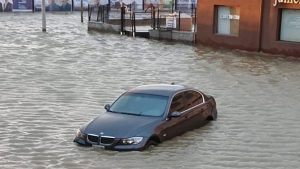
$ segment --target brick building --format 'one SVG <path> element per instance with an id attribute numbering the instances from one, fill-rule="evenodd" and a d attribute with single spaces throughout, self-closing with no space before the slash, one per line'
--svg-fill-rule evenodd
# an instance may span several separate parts
<path id="1" fill-rule="evenodd" d="M 253 51 L 260 51 L 277 54 L 291 55 L 300 57 L 300 0 L 253 0 L 249 1 L 241 0 L 198 0 L 197 17 L 197 35 L 196 39 L 198 43 L 214 46 L 223 46 L 229 48 L 239 49 Z"/>

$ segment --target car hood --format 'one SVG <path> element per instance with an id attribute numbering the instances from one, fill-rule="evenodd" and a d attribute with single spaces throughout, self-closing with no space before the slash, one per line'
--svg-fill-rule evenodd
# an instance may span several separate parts
<path id="1" fill-rule="evenodd" d="M 107 112 L 96 118 L 88 124 L 87 125 L 84 130 L 84 133 L 89 134 L 101 135 L 106 136 L 111 136 L 119 138 L 123 138 L 137 136 L 138 133 L 140 135 L 138 136 L 147 135 L 147 134 L 142 132 L 144 131 L 149 133 L 149 131 L 154 129 L 161 121 L 161 117 L 135 116 L 135 115 L 122 114 Z"/>

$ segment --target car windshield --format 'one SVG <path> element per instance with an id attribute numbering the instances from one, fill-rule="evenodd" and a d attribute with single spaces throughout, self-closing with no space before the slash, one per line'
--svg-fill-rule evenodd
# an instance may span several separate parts
<path id="1" fill-rule="evenodd" d="M 112 105 L 109 111 L 116 113 L 131 114 L 131 115 L 152 116 L 159 117 L 157 116 L 162 116 L 165 111 L 167 105 L 168 99 L 168 97 L 164 96 L 147 94 L 135 93 L 125 93 Z"/>

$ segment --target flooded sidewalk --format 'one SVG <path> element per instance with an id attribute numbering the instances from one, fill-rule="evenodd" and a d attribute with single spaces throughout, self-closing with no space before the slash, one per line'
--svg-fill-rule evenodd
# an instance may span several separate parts
<path id="1" fill-rule="evenodd" d="M 280 169 L 285 168 L 294 169 L 300 167 L 300 122 L 300 58 L 284 57 L 222 49 L 216 49 L 200 46 L 194 46 L 160 41 L 87 31 L 87 20 L 80 24 L 80 13 L 62 14 L 47 14 L 47 33 L 41 33 L 41 13 L 28 14 L 0 14 L 0 161 L 0 165 L 2 169 L 17 168 L 133 168 L 139 169 L 148 168 L 173 169 L 171 168 L 206 169 L 244 169 L 261 168 Z M 218 119 L 201 128 L 175 138 L 149 150 L 141 152 L 121 152 L 107 151 L 93 147 L 88 148 L 77 146 L 72 142 L 78 127 L 104 112 L 104 105 L 111 102 L 128 89 L 139 85 L 171 82 L 193 86 L 215 97 L 219 114 Z"/>

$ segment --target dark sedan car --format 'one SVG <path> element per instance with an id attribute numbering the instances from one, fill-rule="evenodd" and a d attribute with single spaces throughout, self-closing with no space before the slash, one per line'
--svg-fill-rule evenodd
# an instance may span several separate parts
<path id="1" fill-rule="evenodd" d="M 155 145 L 173 137 L 181 134 L 187 131 L 204 125 L 209 120 L 217 120 L 217 112 L 215 99 L 212 96 L 206 95 L 198 90 L 181 85 L 167 85 L 161 84 L 159 85 L 146 85 L 137 87 L 124 93 L 111 105 L 106 105 L 105 108 L 107 111 L 81 127 L 77 132 L 74 140 L 77 144 L 88 146 L 95 145 L 114 150 L 142 150 L 147 148 L 151 145 Z"/>

